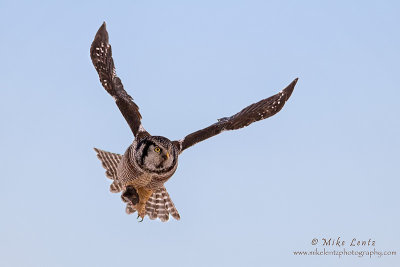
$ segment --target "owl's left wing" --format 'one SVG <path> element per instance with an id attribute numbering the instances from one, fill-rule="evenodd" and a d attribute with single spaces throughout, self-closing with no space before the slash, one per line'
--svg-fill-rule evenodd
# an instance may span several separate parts
<path id="1" fill-rule="evenodd" d="M 93 64 L 99 76 L 101 83 L 108 93 L 112 96 L 125 119 L 136 137 L 139 134 L 149 135 L 148 134 L 141 125 L 141 115 L 139 111 L 139 107 L 134 103 L 132 97 L 126 92 L 120 79 L 116 74 L 114 63 L 112 56 L 112 51 L 111 46 L 108 41 L 108 34 L 105 22 L 104 22 L 96 34 L 90 49 L 90 55 Z"/>
<path id="2" fill-rule="evenodd" d="M 219 119 L 217 123 L 215 123 L 208 127 L 188 135 L 184 139 L 173 142 L 180 152 L 193 145 L 227 130 L 236 130 L 247 126 L 254 122 L 265 119 L 274 115 L 280 111 L 291 95 L 298 80 L 297 78 L 280 92 L 270 97 L 253 104 L 245 108 L 231 117 L 226 117 Z"/>

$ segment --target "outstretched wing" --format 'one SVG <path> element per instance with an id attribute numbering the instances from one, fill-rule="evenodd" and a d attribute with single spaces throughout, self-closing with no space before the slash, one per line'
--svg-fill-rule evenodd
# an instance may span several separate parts
<path id="1" fill-rule="evenodd" d="M 226 117 L 219 119 L 217 123 L 215 123 L 208 127 L 188 135 L 180 141 L 174 141 L 175 144 L 181 152 L 187 148 L 195 144 L 227 130 L 236 130 L 247 126 L 254 122 L 265 119 L 274 115 L 280 111 L 291 95 L 298 80 L 298 77 L 284 89 L 277 94 L 253 104 L 245 108 L 241 111 L 230 117 Z"/>
<path id="2" fill-rule="evenodd" d="M 90 55 L 94 66 L 99 75 L 100 81 L 106 90 L 114 99 L 117 105 L 132 131 L 135 136 L 140 135 L 148 135 L 148 134 L 141 125 L 141 115 L 138 106 L 134 103 L 132 98 L 124 89 L 121 80 L 116 74 L 112 54 L 112 50 L 108 40 L 108 34 L 105 22 L 104 22 L 97 32 L 90 49 Z"/>

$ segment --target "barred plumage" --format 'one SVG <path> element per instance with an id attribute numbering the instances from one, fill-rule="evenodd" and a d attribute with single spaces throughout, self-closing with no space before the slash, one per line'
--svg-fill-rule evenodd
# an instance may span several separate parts
<path id="1" fill-rule="evenodd" d="M 150 219 L 154 219 L 158 218 L 162 221 L 168 221 L 170 213 L 176 220 L 180 220 L 180 216 L 171 199 L 164 185 L 162 188 L 156 190 L 149 199 L 146 204 L 146 213 Z"/>
<path id="2" fill-rule="evenodd" d="M 90 50 L 90 56 L 104 88 L 114 99 L 117 105 L 128 124 L 135 138 L 133 142 L 128 148 L 123 156 L 94 148 L 106 171 L 106 176 L 113 180 L 110 190 L 115 193 L 123 191 L 121 198 L 126 203 L 126 213 L 130 214 L 137 211 L 139 216 L 143 218 L 146 214 L 151 219 L 158 218 L 162 221 L 167 221 L 170 215 L 179 220 L 180 216 L 164 186 L 165 182 L 173 175 L 177 167 L 179 153 L 199 142 L 228 130 L 236 130 L 247 126 L 254 122 L 262 120 L 277 114 L 283 107 L 291 95 L 297 82 L 297 78 L 284 89 L 275 95 L 248 106 L 232 116 L 222 118 L 210 126 L 190 134 L 180 140 L 171 142 L 168 138 L 157 136 L 152 136 L 143 128 L 138 106 L 134 103 L 132 97 L 125 91 L 120 79 L 116 74 L 111 46 L 108 41 L 108 33 L 104 22 L 96 34 Z"/>
<path id="3" fill-rule="evenodd" d="M 117 172 L 117 168 L 119 163 L 122 158 L 122 155 L 117 154 L 94 148 L 97 154 L 97 157 L 101 160 L 102 164 L 102 165 L 106 170 L 106 177 L 107 177 L 113 180 L 113 182 L 110 186 L 110 191 L 114 193 L 116 193 L 120 192 L 123 188 L 122 184 L 118 180 Z"/>
<path id="4" fill-rule="evenodd" d="M 130 185 L 134 186 L 135 188 L 139 187 L 143 187 L 147 185 L 150 181 L 151 177 L 147 175 L 144 175 L 145 173 L 135 166 L 134 159 L 136 142 L 135 142 L 129 146 L 124 154 L 123 158 L 120 163 L 117 170 L 118 172 L 119 179 L 123 184 Z"/>
<path id="5" fill-rule="evenodd" d="M 121 155 L 94 148 L 97 154 L 97 156 L 101 161 L 103 166 L 106 170 L 106 176 L 114 181 L 110 186 L 110 191 L 116 193 L 125 189 L 125 193 L 127 187 L 142 188 L 147 188 L 150 190 L 154 190 L 151 196 L 146 203 L 145 208 L 145 212 L 151 220 L 158 218 L 162 221 L 167 221 L 170 213 L 175 219 L 179 220 L 180 216 L 173 203 L 163 184 L 171 177 L 176 168 L 177 163 L 175 159 L 173 168 L 168 171 L 163 173 L 150 175 L 144 172 L 134 159 L 136 156 L 142 153 L 136 153 L 137 143 L 135 140 L 128 148 L 123 156 Z M 126 197 L 122 196 L 122 201 L 127 202 L 126 207 L 126 212 L 128 215 L 137 211 L 137 203 L 132 203 Z M 160 137 L 146 137 L 153 142 L 156 142 L 165 139 Z M 177 152 L 170 153 L 175 156 Z"/>

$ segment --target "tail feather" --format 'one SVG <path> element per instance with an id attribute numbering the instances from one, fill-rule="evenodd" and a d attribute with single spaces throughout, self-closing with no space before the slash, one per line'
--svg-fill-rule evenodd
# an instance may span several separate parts
<path id="1" fill-rule="evenodd" d="M 110 191 L 114 193 L 120 192 L 123 188 L 122 184 L 118 181 L 117 174 L 117 167 L 119 163 L 122 158 L 122 155 L 105 151 L 95 148 L 93 149 L 97 152 L 97 156 L 100 160 L 102 162 L 102 166 L 106 169 L 105 173 L 108 178 L 114 180 L 112 184 L 110 186 Z"/>
<path id="2" fill-rule="evenodd" d="M 162 195 L 165 203 L 165 206 L 168 212 L 169 213 L 177 220 L 181 219 L 180 218 L 180 216 L 177 210 L 168 193 L 167 190 L 163 190 L 165 191 L 162 191 Z"/>
<path id="3" fill-rule="evenodd" d="M 169 220 L 169 213 L 177 220 L 181 219 L 180 218 L 179 214 L 174 205 L 165 187 L 162 187 L 154 192 L 147 202 L 146 205 L 146 213 L 149 217 L 149 218 L 153 220 L 157 218 L 164 222 Z"/>
<path id="4" fill-rule="evenodd" d="M 163 187 L 154 191 L 152 195 L 146 203 L 146 214 L 149 218 L 153 220 L 157 218 L 164 222 L 169 220 L 169 215 L 170 215 L 177 220 L 180 220 L 180 216 L 167 191 L 165 187 Z M 110 191 L 114 193 L 121 192 L 124 188 L 122 184 L 118 180 L 117 172 L 117 168 L 119 163 L 122 158 L 122 155 L 105 151 L 95 148 L 94 149 L 96 152 L 98 157 L 102 163 L 102 165 L 106 170 L 105 174 L 109 178 L 113 180 L 113 182 L 110 186 Z M 137 211 L 135 205 L 129 201 L 126 206 L 126 213 L 131 214 Z"/>

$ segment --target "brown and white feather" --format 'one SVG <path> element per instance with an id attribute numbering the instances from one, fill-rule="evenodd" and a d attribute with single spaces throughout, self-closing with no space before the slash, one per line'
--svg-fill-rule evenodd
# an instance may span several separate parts
<path id="1" fill-rule="evenodd" d="M 165 187 L 163 187 L 154 191 L 152 195 L 149 199 L 146 204 L 146 213 L 150 219 L 154 219 L 158 218 L 162 221 L 169 221 L 169 215 L 172 215 L 175 219 L 179 220 L 180 216 L 171 199 Z"/>
<path id="2" fill-rule="evenodd" d="M 108 178 L 113 180 L 113 182 L 110 186 L 110 191 L 114 193 L 116 193 L 120 192 L 124 188 L 120 181 L 118 180 L 117 169 L 118 166 L 122 158 L 122 155 L 101 150 L 97 148 L 94 148 L 97 154 L 98 160 L 99 158 L 102 163 L 102 167 L 106 169 L 105 173 Z"/>
<path id="3" fill-rule="evenodd" d="M 232 116 L 222 118 L 210 126 L 190 134 L 181 140 L 172 142 L 167 138 L 160 136 L 152 136 L 142 127 L 140 109 L 134 102 L 132 97 L 125 91 L 121 79 L 117 76 L 112 55 L 112 51 L 105 22 L 97 32 L 90 48 L 90 57 L 97 72 L 102 85 L 108 93 L 112 96 L 134 135 L 135 139 L 123 156 L 95 148 L 96 153 L 106 171 L 106 176 L 113 180 L 109 190 L 114 193 L 124 191 L 121 196 L 122 200 L 126 203 L 126 213 L 131 214 L 138 210 L 143 218 L 143 206 L 146 214 L 152 219 L 158 218 L 162 221 L 167 221 L 170 215 L 179 221 L 180 216 L 166 189 L 164 184 L 174 173 L 177 167 L 178 155 L 184 150 L 199 142 L 225 131 L 239 129 L 247 126 L 254 122 L 262 120 L 277 114 L 283 107 L 291 95 L 297 82 L 297 78 L 284 89 L 275 95 L 248 106 Z M 160 156 L 148 155 L 150 145 L 154 146 L 157 144 L 167 150 L 170 154 L 162 154 L 168 160 L 158 161 Z M 144 202 L 151 193 L 151 195 L 145 205 L 138 200 L 143 196 Z"/>

